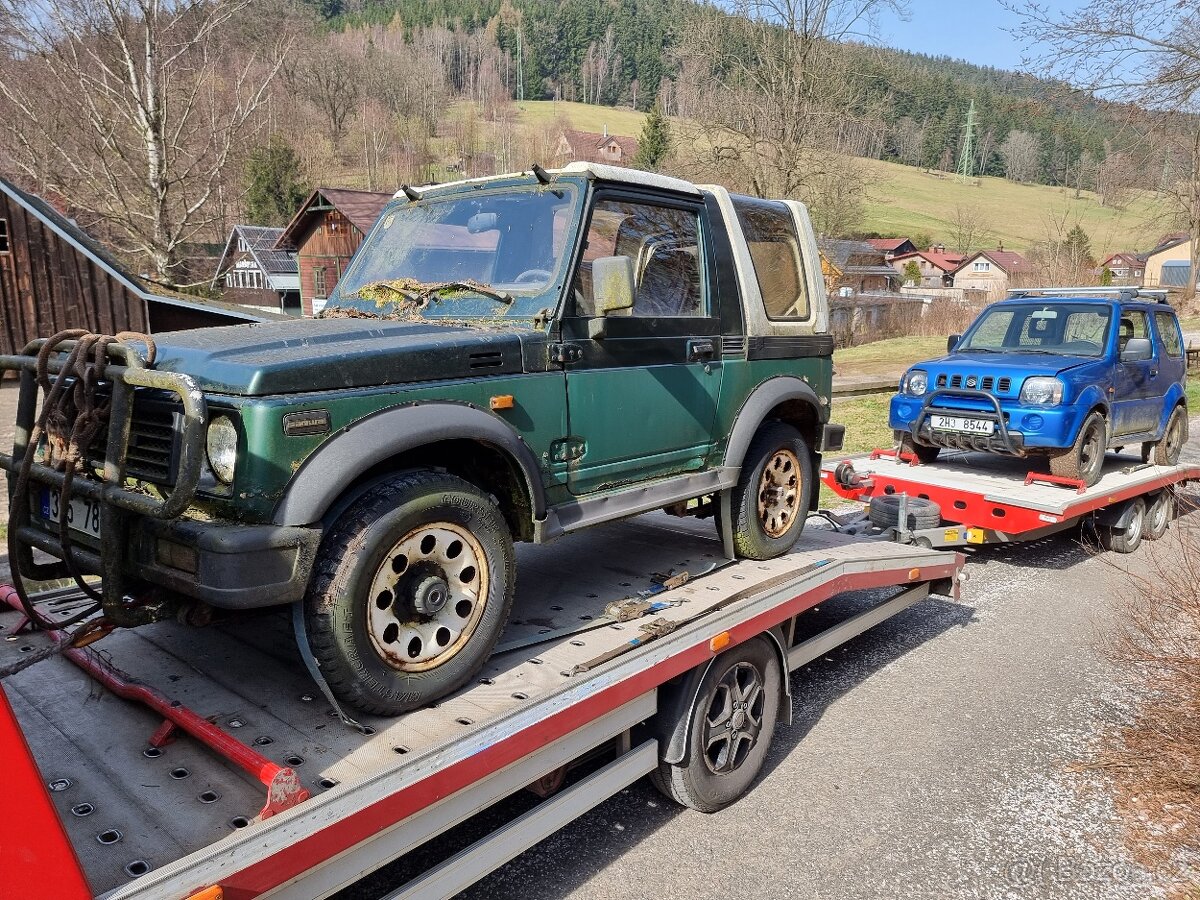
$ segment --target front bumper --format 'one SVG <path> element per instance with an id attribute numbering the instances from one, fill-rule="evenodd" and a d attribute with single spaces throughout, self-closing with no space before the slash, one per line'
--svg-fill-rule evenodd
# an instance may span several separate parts
<path id="1" fill-rule="evenodd" d="M 982 451 L 1024 457 L 1032 451 L 1068 448 L 1073 445 L 1080 418 L 1071 406 L 1045 408 L 1026 406 L 1015 400 L 1002 400 L 987 392 L 963 389 L 942 389 L 917 397 L 900 394 L 893 396 L 889 409 L 889 426 L 897 432 L 911 434 L 917 442 L 929 446 Z M 990 421 L 995 426 L 991 435 L 934 430 L 931 423 L 934 413 Z"/>

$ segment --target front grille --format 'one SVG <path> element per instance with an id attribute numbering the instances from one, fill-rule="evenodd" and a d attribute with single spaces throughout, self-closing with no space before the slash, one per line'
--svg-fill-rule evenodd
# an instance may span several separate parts
<path id="1" fill-rule="evenodd" d="M 968 374 L 956 373 L 950 376 L 943 373 L 938 375 L 936 381 L 936 388 L 944 388 L 948 387 L 952 389 L 964 388 L 981 390 L 987 392 L 995 391 L 996 393 L 1005 394 L 1011 390 L 1011 380 L 1008 376 L 997 379 L 993 376 L 979 376 Z"/>
<path id="2" fill-rule="evenodd" d="M 179 433 L 178 422 L 183 410 L 180 403 L 137 390 L 134 395 L 129 438 L 126 453 L 126 477 L 166 486 L 173 486 L 176 480 L 179 450 Z M 97 437 L 91 448 L 92 464 L 100 472 L 103 467 L 108 437 L 106 431 Z"/>

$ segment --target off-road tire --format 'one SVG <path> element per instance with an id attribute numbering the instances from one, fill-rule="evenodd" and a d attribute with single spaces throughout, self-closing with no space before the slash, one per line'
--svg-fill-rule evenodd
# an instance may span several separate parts
<path id="1" fill-rule="evenodd" d="M 902 433 L 898 446 L 898 452 L 901 456 L 908 455 L 915 457 L 920 464 L 931 464 L 938 458 L 941 448 L 936 446 L 928 446 L 917 443 L 913 438 L 911 433 Z"/>
<path id="2" fill-rule="evenodd" d="M 778 655 L 762 637 L 749 640 L 716 658 L 701 682 L 688 726 L 689 746 L 684 760 L 679 765 L 662 762 L 651 776 L 652 782 L 665 796 L 686 807 L 705 813 L 716 812 L 730 805 L 749 789 L 761 771 L 778 717 L 782 678 Z M 753 742 L 741 737 L 706 747 L 714 735 L 720 735 L 722 730 L 709 724 L 716 706 L 721 705 L 721 695 L 730 695 L 731 675 L 736 676 L 742 685 L 757 679 L 759 692 L 754 701 L 749 703 L 742 724 L 750 727 L 756 719 Z M 729 760 L 728 771 L 715 771 L 714 758 L 718 761 Z M 738 748 L 731 756 L 728 751 L 731 747 Z"/>
<path id="3" fill-rule="evenodd" d="M 907 512 L 904 530 L 912 531 L 936 527 L 941 524 L 940 506 L 935 502 L 924 498 L 908 496 L 906 500 Z M 885 529 L 901 527 L 899 522 L 901 500 L 900 496 L 884 494 L 871 498 L 868 512 L 868 516 L 872 524 L 878 528 Z"/>
<path id="4" fill-rule="evenodd" d="M 1145 540 L 1157 540 L 1165 534 L 1175 516 L 1176 505 L 1174 491 L 1168 488 L 1157 493 L 1147 507 L 1144 535 Z"/>
<path id="5" fill-rule="evenodd" d="M 1162 438 L 1158 441 L 1151 444 L 1154 464 L 1160 466 L 1173 466 L 1178 463 L 1182 449 L 1188 438 L 1188 421 L 1185 408 L 1181 403 L 1175 407 L 1169 418 Z M 1143 459 L 1149 461 L 1151 454 L 1143 450 Z"/>
<path id="6" fill-rule="evenodd" d="M 318 554 L 304 605 L 310 647 L 337 699 L 365 713 L 395 715 L 430 704 L 460 687 L 475 675 L 488 659 L 508 618 L 514 592 L 515 561 L 512 537 L 502 514 L 491 497 L 460 477 L 426 471 L 415 471 L 393 477 L 370 490 L 347 509 L 326 534 Z M 470 535 L 482 549 L 486 564 L 486 592 L 481 589 L 483 609 L 461 647 L 445 660 L 423 671 L 403 671 L 385 660 L 370 632 L 373 581 L 401 540 L 418 528 L 445 523 Z"/>
<path id="7" fill-rule="evenodd" d="M 1101 477 L 1107 444 L 1107 436 L 1105 418 L 1098 412 L 1091 412 L 1084 421 L 1071 448 L 1051 455 L 1049 459 L 1049 466 L 1052 474 L 1058 477 L 1080 480 L 1089 487 L 1095 484 Z"/>
<path id="8" fill-rule="evenodd" d="M 1134 552 L 1140 545 L 1144 537 L 1147 523 L 1146 515 L 1147 511 L 1144 498 L 1138 497 L 1128 502 L 1132 505 L 1133 513 L 1129 520 L 1129 526 L 1122 530 L 1109 526 L 1100 526 L 1098 530 L 1099 537 L 1102 547 L 1106 550 L 1124 554 Z"/>
<path id="9" fill-rule="evenodd" d="M 771 559 L 788 552 L 799 538 L 809 512 L 814 479 L 812 458 L 807 443 L 797 429 L 785 423 L 773 421 L 764 423 L 751 441 L 731 496 L 734 546 L 737 557 L 759 560 Z M 759 513 L 760 490 L 767 467 L 781 460 L 785 462 L 772 469 L 782 478 L 788 477 L 788 466 L 793 470 L 795 496 L 791 503 L 792 511 L 779 534 L 770 534 Z"/>

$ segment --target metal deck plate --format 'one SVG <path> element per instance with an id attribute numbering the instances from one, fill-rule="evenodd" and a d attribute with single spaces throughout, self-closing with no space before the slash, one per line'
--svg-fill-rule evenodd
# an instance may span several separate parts
<path id="1" fill-rule="evenodd" d="M 200 629 L 165 623 L 113 634 L 94 646 L 119 668 L 195 710 L 280 765 L 292 765 L 314 797 L 299 807 L 311 809 L 342 786 L 383 778 L 396 779 L 499 718 L 578 686 L 597 672 L 571 677 L 571 668 L 629 640 L 645 620 L 609 625 L 492 658 L 476 682 L 436 706 L 393 719 L 363 717 L 377 732 L 369 738 L 343 726 L 321 700 L 295 651 L 287 613 L 271 611 L 236 623 Z M 146 884 L 181 868 L 188 853 L 210 856 L 250 840 L 274 823 L 248 823 L 262 805 L 264 788 L 185 736 L 147 757 L 147 740 L 161 722 L 151 711 L 108 694 L 64 658 L 52 658 L 9 678 L 4 685 L 46 780 L 62 784 L 53 796 L 95 892 L 136 893 L 138 865 L 157 871 Z M 605 604 L 652 586 L 651 573 L 704 571 L 722 559 L 711 522 L 675 519 L 658 513 L 566 537 L 550 545 L 518 547 L 518 588 L 511 625 L 504 640 L 580 623 L 601 615 Z M 767 563 L 741 562 L 654 598 L 682 601 L 662 615 L 677 621 L 699 614 L 731 594 L 821 559 L 852 559 L 857 569 L 890 569 L 925 552 L 888 543 L 857 541 L 809 526 L 796 553 Z M 37 634 L 0 642 L 0 663 L 48 639 Z M 0 613 L 0 628 L 7 632 L 19 621 L 16 613 Z M 803 592 L 806 578 L 797 580 L 796 594 Z"/>

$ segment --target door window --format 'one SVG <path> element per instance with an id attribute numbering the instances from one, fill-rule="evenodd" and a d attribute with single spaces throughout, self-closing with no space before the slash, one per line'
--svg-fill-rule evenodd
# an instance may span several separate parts
<path id="1" fill-rule="evenodd" d="M 1167 356 L 1180 359 L 1183 355 L 1183 343 L 1178 321 L 1170 313 L 1160 312 L 1155 314 L 1156 324 Z"/>
<path id="2" fill-rule="evenodd" d="M 1150 338 L 1148 315 L 1144 311 L 1124 309 L 1121 313 L 1118 353 L 1123 352 L 1128 341 L 1132 338 Z"/>
<path id="3" fill-rule="evenodd" d="M 633 261 L 635 276 L 635 305 L 628 314 L 637 317 L 681 317 L 706 315 L 707 302 L 703 255 L 700 251 L 700 225 L 698 212 L 692 210 L 633 202 L 601 199 L 594 205 L 583 258 L 573 284 L 577 315 L 596 316 L 596 300 L 593 294 L 592 262 L 600 257 L 627 256 Z"/>

